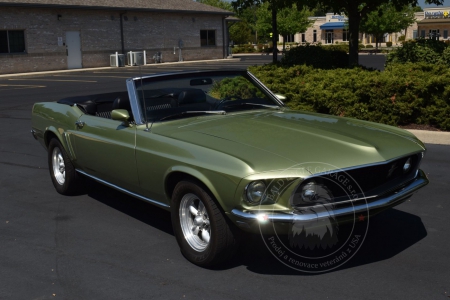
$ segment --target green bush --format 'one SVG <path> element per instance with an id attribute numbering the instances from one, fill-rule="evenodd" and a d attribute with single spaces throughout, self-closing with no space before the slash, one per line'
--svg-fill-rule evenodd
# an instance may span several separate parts
<path id="1" fill-rule="evenodd" d="M 386 46 L 388 47 L 392 47 L 392 42 L 386 42 Z"/>
<path id="2" fill-rule="evenodd" d="M 348 55 L 346 51 L 341 49 L 341 45 L 333 45 L 326 46 L 314 45 L 307 44 L 307 45 L 294 48 L 286 52 L 281 61 L 282 66 L 307 65 L 312 66 L 316 68 L 327 69 L 340 68 L 344 68 L 348 66 Z M 348 45 L 342 45 L 342 46 L 346 46 L 348 50 Z"/>
<path id="3" fill-rule="evenodd" d="M 398 37 L 398 41 L 400 42 L 404 42 L 406 38 L 405 35 L 402 35 Z"/>
<path id="4" fill-rule="evenodd" d="M 232 53 L 251 53 L 256 52 L 256 50 L 253 45 L 249 44 L 240 44 L 242 45 L 237 45 L 232 48 Z"/>
<path id="5" fill-rule="evenodd" d="M 444 130 L 450 130 L 450 71 L 446 66 L 421 63 L 407 63 L 387 66 L 384 72 L 369 71 L 362 68 L 327 70 L 317 69 L 310 66 L 301 65 L 288 68 L 272 65 L 249 68 L 252 72 L 274 92 L 283 94 L 287 97 L 286 104 L 291 108 L 360 119 L 392 125 L 422 124 L 431 125 Z M 450 57 L 450 51 L 445 53 Z"/>
<path id="6" fill-rule="evenodd" d="M 444 53 L 448 46 L 449 45 L 444 42 L 431 39 L 419 39 L 417 40 L 407 41 L 403 43 L 402 47 L 400 47 L 391 52 L 387 57 L 386 62 L 387 65 L 394 63 L 400 63 L 413 62 L 411 63 L 423 62 L 433 64 L 448 64 L 447 60 L 444 57 Z"/>
<path id="7" fill-rule="evenodd" d="M 364 46 L 366 47 L 364 48 L 374 48 L 374 46 L 370 44 L 368 44 Z"/>

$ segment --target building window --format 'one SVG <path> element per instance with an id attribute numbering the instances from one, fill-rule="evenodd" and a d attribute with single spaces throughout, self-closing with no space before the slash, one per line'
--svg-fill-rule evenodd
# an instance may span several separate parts
<path id="1" fill-rule="evenodd" d="M 21 53 L 25 52 L 25 44 L 24 31 L 22 30 L 0 30 L 0 53 Z"/>
<path id="2" fill-rule="evenodd" d="M 418 31 L 417 30 L 413 30 L 413 39 L 417 39 L 418 37 Z"/>
<path id="3" fill-rule="evenodd" d="M 421 35 L 420 36 L 421 38 L 425 38 L 425 30 L 421 30 Z"/>
<path id="4" fill-rule="evenodd" d="M 214 46 L 216 45 L 215 36 L 215 30 L 200 30 L 201 47 L 202 46 Z"/>
<path id="5" fill-rule="evenodd" d="M 343 29 L 343 39 L 341 40 L 345 41 L 349 41 L 349 36 L 348 29 Z"/>
<path id="6" fill-rule="evenodd" d="M 301 35 L 301 39 L 302 43 L 305 43 L 306 41 L 305 33 L 302 33 Z"/>
<path id="7" fill-rule="evenodd" d="M 443 32 L 443 37 L 444 39 L 448 39 L 448 31 L 446 28 Z"/>
<path id="8" fill-rule="evenodd" d="M 317 42 L 317 30 L 313 30 L 313 43 Z"/>

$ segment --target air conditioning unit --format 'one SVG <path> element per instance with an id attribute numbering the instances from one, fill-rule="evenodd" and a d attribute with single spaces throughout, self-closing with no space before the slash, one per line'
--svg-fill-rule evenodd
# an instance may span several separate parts
<path id="1" fill-rule="evenodd" d="M 111 54 L 110 57 L 110 66 L 113 67 L 124 67 L 125 65 L 125 55 L 123 54 L 119 54 L 115 53 L 117 54 Z"/>
<path id="2" fill-rule="evenodd" d="M 135 52 L 131 51 L 127 53 L 127 63 L 129 66 L 144 65 L 145 63 L 145 58 L 144 60 L 145 52 Z"/>

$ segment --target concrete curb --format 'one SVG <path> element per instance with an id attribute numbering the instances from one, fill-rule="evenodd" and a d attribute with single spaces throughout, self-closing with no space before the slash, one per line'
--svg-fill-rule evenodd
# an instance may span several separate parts
<path id="1" fill-rule="evenodd" d="M 420 140 L 426 144 L 427 144 L 450 145 L 450 132 L 429 131 L 421 130 L 407 130 L 417 136 Z"/>
<path id="2" fill-rule="evenodd" d="M 37 72 L 20 73 L 4 74 L 0 75 L 0 78 L 23 77 L 30 76 L 39 76 L 51 74 L 67 73 L 74 72 L 82 72 L 100 70 L 120 70 L 133 69 L 138 70 L 138 66 L 126 66 L 124 67 L 107 67 L 87 68 L 64 70 L 45 71 Z M 204 60 L 193 61 L 173 62 L 168 62 L 157 64 L 149 64 L 142 66 L 142 68 L 157 67 L 162 67 L 172 65 L 181 65 L 186 64 L 206 62 L 206 63 L 210 62 L 225 61 L 240 61 L 240 58 L 228 58 L 224 59 Z"/>

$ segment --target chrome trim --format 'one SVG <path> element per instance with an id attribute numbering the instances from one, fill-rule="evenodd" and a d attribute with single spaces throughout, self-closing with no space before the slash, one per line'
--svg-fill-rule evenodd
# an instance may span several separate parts
<path id="1" fill-rule="evenodd" d="M 86 173 L 87 172 L 81 171 L 83 170 L 76 169 L 77 172 L 86 176 L 94 180 L 107 186 L 115 189 L 126 194 L 136 198 L 142 200 L 149 202 L 157 206 L 164 208 L 170 208 L 170 206 L 164 203 L 159 202 L 155 200 L 150 199 L 140 195 L 132 192 L 101 179 Z"/>
<path id="2" fill-rule="evenodd" d="M 274 92 L 273 92 L 262 83 L 258 78 L 254 76 L 251 72 L 247 71 L 247 74 L 263 89 L 270 95 L 271 95 L 276 102 L 281 106 L 279 107 L 285 107 L 284 101 L 283 103 L 277 96 L 276 96 Z"/>
<path id="3" fill-rule="evenodd" d="M 385 209 L 400 203 L 408 198 L 416 191 L 429 183 L 429 182 L 424 172 L 420 170 L 417 177 L 410 183 L 399 190 L 387 196 L 371 202 L 348 207 L 335 209 L 334 212 L 335 217 L 340 217 L 354 215 L 372 210 Z M 262 211 L 243 211 L 238 209 L 234 209 L 230 212 L 235 216 L 250 221 L 266 221 L 287 223 L 292 222 L 302 222 L 314 220 L 317 221 L 330 217 L 327 212 L 319 213 L 299 214 L 295 214 L 292 212 L 286 213 L 282 213 Z"/>
<path id="4" fill-rule="evenodd" d="M 400 159 L 414 155 L 425 152 L 423 151 L 418 151 L 405 155 L 396 157 L 389 160 L 380 162 L 367 164 L 344 168 L 340 168 L 323 172 L 312 174 L 309 176 L 303 178 L 303 181 L 309 179 L 313 177 L 317 177 L 319 176 L 326 175 L 337 172 L 344 172 L 357 169 L 375 166 L 383 165 L 388 164 L 396 160 Z"/>
<path id="5" fill-rule="evenodd" d="M 144 124 L 143 118 L 142 117 L 142 113 L 138 104 L 138 100 L 136 87 L 133 79 L 127 79 L 126 82 L 129 97 L 133 115 L 136 125 L 140 125 Z"/>
<path id="6" fill-rule="evenodd" d="M 30 131 L 34 139 L 37 140 L 37 135 L 35 130 L 34 129 L 30 129 L 32 130 Z"/>

